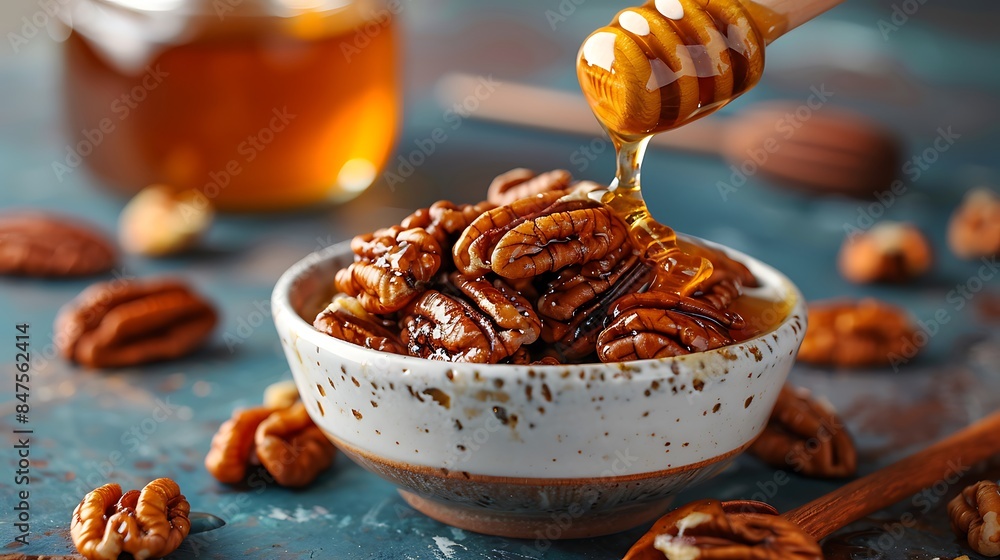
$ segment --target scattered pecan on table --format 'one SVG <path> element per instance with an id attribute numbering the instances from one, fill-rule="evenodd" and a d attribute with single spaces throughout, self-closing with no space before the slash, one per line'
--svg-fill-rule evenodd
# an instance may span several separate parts
<path id="1" fill-rule="evenodd" d="M 308 485 L 322 472 L 332 465 L 336 450 L 333 445 L 312 421 L 302 403 L 294 401 L 287 407 L 262 406 L 234 411 L 230 419 L 223 423 L 213 437 L 210 450 L 205 459 L 205 467 L 213 477 L 226 484 L 238 484 L 246 479 L 250 467 L 259 463 L 279 485 L 289 487 L 300 487 Z"/>
<path id="2" fill-rule="evenodd" d="M 984 556 L 993 557 L 1000 556 L 1000 488 L 995 481 L 981 481 L 966 488 L 948 504 L 948 512 L 955 534 L 966 539 L 971 548 Z"/>
<path id="3" fill-rule="evenodd" d="M 301 487 L 309 484 L 322 472 L 331 466 L 336 452 L 336 448 L 310 418 L 303 403 L 299 402 L 287 409 L 276 410 L 258 425 L 255 435 L 256 454 L 262 465 L 279 485 L 289 487 Z"/>
<path id="4" fill-rule="evenodd" d="M 274 409 L 267 407 L 257 407 L 235 411 L 230 419 L 223 423 L 213 437 L 210 449 L 205 459 L 205 467 L 212 476 L 221 482 L 229 484 L 237 484 L 246 478 L 248 468 L 254 455 L 255 435 L 260 423 L 273 413 Z"/>
<path id="5" fill-rule="evenodd" d="M 180 253 L 194 246 L 210 227 L 214 217 L 214 209 L 209 198 L 200 191 L 192 189 L 183 190 L 160 184 L 154 184 L 145 188 L 132 198 L 123 209 L 119 219 L 119 242 L 127 252 L 152 257 L 160 257 Z"/>
<path id="6" fill-rule="evenodd" d="M 66 358 L 86 366 L 95 368 L 131 366 L 156 361 L 177 358 L 190 353 L 205 343 L 219 319 L 214 307 L 180 280 L 172 279 L 118 280 L 94 284 L 61 309 L 55 321 L 54 338 L 57 346 Z"/>
<path id="7" fill-rule="evenodd" d="M 948 245 L 955 254 L 961 258 L 970 259 L 1000 255 L 1000 195 L 988 188 L 978 188 L 969 192 L 958 209 L 953 214 L 949 223 L 947 237 Z"/>
<path id="8" fill-rule="evenodd" d="M 754 560 L 823 560 L 823 554 L 817 542 L 793 524 L 772 513 L 752 511 L 741 502 L 719 502 L 712 499 L 692 503 L 677 509 L 658 520 L 649 531 L 626 553 L 624 560 Z"/>
<path id="9" fill-rule="evenodd" d="M 841 273 L 847 280 L 861 284 L 876 282 L 903 283 L 923 275 L 930 269 L 933 260 L 931 246 L 922 232 L 912 224 L 889 222 L 884 222 L 875 226 L 868 231 L 850 236 L 843 242 L 838 259 L 838 266 Z"/>
<path id="10" fill-rule="evenodd" d="M 123 494 L 119 484 L 106 484 L 87 494 L 73 512 L 70 531 L 73 543 L 79 552 L 89 560 L 116 560 L 123 552 L 138 560 L 165 557 L 177 549 L 190 531 L 189 504 L 174 481 L 168 478 L 159 478 L 146 485 L 142 491 L 131 490 Z"/>
<path id="11" fill-rule="evenodd" d="M 857 301 L 847 300 L 813 303 L 809 305 L 807 332 L 798 354 L 798 359 L 808 363 L 846 367 L 858 367 L 886 365 L 900 362 L 914 357 L 920 348 L 914 343 L 915 331 L 905 310 L 871 298 Z"/>
<path id="12" fill-rule="evenodd" d="M 808 391 L 786 384 L 781 391 L 768 423 L 763 432 L 750 448 L 750 452 L 772 467 L 792 470 L 805 476 L 827 478 L 840 478 L 854 475 L 857 467 L 857 456 L 853 441 L 846 427 L 829 403 L 813 398 Z"/>
<path id="13" fill-rule="evenodd" d="M 117 264 L 117 252 L 111 241 L 102 233 L 88 225 L 63 216 L 36 212 L 23 212 L 16 215 L 10 214 L 0 216 L 0 274 L 37 277 L 72 277 L 89 276 L 107 272 Z"/>

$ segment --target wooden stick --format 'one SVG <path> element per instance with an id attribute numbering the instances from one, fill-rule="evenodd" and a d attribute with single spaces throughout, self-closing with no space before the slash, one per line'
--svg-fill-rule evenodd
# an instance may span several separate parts
<path id="1" fill-rule="evenodd" d="M 780 36 L 842 3 L 845 0 L 755 0 L 755 3 L 767 9 L 775 15 L 784 20 L 785 28 L 772 36 L 767 30 L 763 30 L 768 38 L 768 44 Z"/>
<path id="2" fill-rule="evenodd" d="M 607 139 L 607 135 L 598 123 L 586 101 L 578 94 L 510 82 L 499 82 L 492 94 L 481 100 L 479 106 L 469 117 L 512 125 L 526 126 L 555 132 L 575 134 L 596 139 Z M 697 120 L 681 128 L 653 136 L 651 144 L 659 147 L 721 155 L 722 137 L 725 124 L 712 118 Z M 449 108 L 467 98 L 481 82 L 478 76 L 456 73 L 443 76 L 437 86 L 436 92 L 439 103 L 445 108 Z"/>
<path id="3" fill-rule="evenodd" d="M 892 505 L 943 480 L 952 484 L 975 464 L 1000 453 L 1000 412 L 996 412 L 924 450 L 844 486 L 807 504 L 785 513 L 781 516 L 798 526 L 805 532 L 818 540 L 863 517 Z"/>

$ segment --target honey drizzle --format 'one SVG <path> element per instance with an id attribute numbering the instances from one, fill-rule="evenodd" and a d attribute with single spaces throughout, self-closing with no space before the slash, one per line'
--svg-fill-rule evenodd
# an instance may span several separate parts
<path id="1" fill-rule="evenodd" d="M 582 46 L 577 67 L 581 87 L 596 117 L 611 137 L 617 156 L 616 178 L 601 200 L 626 222 L 633 244 L 643 252 L 643 258 L 657 270 L 652 288 L 688 296 L 713 273 L 711 261 L 678 245 L 675 230 L 656 221 L 647 208 L 641 193 L 640 168 L 651 135 L 673 129 L 717 110 L 756 84 L 763 70 L 763 46 L 781 34 L 787 26 L 780 16 L 763 6 L 746 0 L 649 0 L 645 5 L 620 11 L 611 25 L 594 32 Z"/>

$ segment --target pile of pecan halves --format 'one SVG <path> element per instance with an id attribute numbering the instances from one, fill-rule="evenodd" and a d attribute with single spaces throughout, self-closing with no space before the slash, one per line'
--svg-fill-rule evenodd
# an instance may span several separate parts
<path id="1" fill-rule="evenodd" d="M 741 326 L 742 318 L 725 310 L 755 279 L 748 269 L 715 249 L 699 248 L 714 264 L 713 274 L 689 297 L 649 292 L 654 273 L 631 242 L 626 224 L 590 194 L 604 187 L 588 182 L 574 183 L 570 174 L 560 169 L 539 175 L 517 168 L 494 179 L 485 202 L 461 206 L 443 200 L 413 213 L 398 224 L 353 239 L 354 262 L 337 273 L 334 284 L 339 295 L 314 321 L 315 328 L 330 335 L 372 349 L 445 361 L 485 363 L 581 363 L 592 361 L 616 362 L 681 355 L 713 349 L 733 343 L 731 329 Z"/>

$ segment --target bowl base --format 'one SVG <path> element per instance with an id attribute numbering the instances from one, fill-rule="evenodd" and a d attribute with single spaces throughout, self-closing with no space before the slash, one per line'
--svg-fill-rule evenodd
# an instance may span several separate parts
<path id="1" fill-rule="evenodd" d="M 669 497 L 656 501 L 618 508 L 606 513 L 588 513 L 576 518 L 567 513 L 554 513 L 546 515 L 513 514 L 468 507 L 453 503 L 444 503 L 424 498 L 405 490 L 399 489 L 400 496 L 414 509 L 438 521 L 464 530 L 491 535 L 512 538 L 538 540 L 556 540 L 597 537 L 617 533 L 651 522 L 666 513 L 673 498 Z"/>

